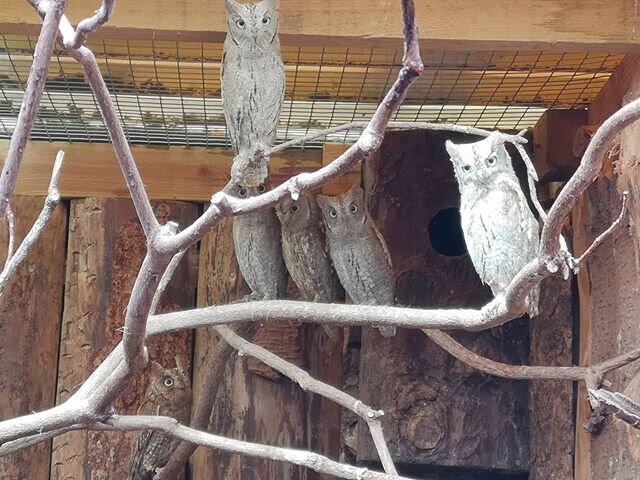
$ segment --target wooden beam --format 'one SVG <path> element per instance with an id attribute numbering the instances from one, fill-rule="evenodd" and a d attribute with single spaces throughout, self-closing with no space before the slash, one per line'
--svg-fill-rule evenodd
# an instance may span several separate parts
<path id="1" fill-rule="evenodd" d="M 593 0 L 589 2 L 570 0 L 540 2 L 501 0 L 478 0 L 471 5 L 467 0 L 454 0 L 447 2 L 436 0 L 417 0 L 417 21 L 424 44 L 430 47 L 463 50 L 523 49 L 551 49 L 569 51 L 640 51 L 637 28 L 638 8 L 633 0 Z M 341 0 L 281 0 L 281 37 L 284 44 L 356 45 L 401 47 L 400 1 L 394 0 L 356 0 L 348 2 Z M 226 31 L 226 18 L 223 1 L 183 0 L 179 3 L 169 0 L 120 0 L 111 21 L 100 30 L 100 35 L 118 38 L 143 38 L 221 41 Z M 27 3 L 13 0 L 0 0 L 0 30 L 4 33 L 35 33 L 39 28 L 41 21 Z M 70 0 L 67 14 L 75 22 L 93 13 L 96 6 L 93 2 Z"/>
<path id="2" fill-rule="evenodd" d="M 46 195 L 54 159 L 57 151 L 63 149 L 66 153 L 60 181 L 60 190 L 63 197 L 77 198 L 94 197 L 125 197 L 129 196 L 111 145 L 104 144 L 28 142 L 15 193 L 25 195 Z M 223 187 L 227 182 L 233 156 L 230 150 L 219 148 L 201 148 L 132 146 L 132 150 L 151 199 L 204 201 L 209 200 L 212 194 Z M 272 158 L 271 175 L 277 184 L 296 173 L 320 168 L 322 164 L 322 150 L 289 150 Z M 0 158 L 5 158 L 9 142 L 3 139 L 0 143 Z"/>

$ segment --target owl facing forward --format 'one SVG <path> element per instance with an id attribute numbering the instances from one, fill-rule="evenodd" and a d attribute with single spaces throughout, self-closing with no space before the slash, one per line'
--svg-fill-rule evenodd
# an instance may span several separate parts
<path id="1" fill-rule="evenodd" d="M 176 358 L 176 368 L 166 369 L 155 362 L 151 361 L 151 379 L 145 395 L 144 401 L 137 413 L 148 415 L 160 415 L 172 417 L 182 424 L 188 423 L 190 415 L 191 399 L 191 391 L 190 380 Z M 127 480 L 152 480 L 159 469 L 166 465 L 179 442 L 173 437 L 165 433 L 153 431 L 144 431 L 137 438 L 131 458 Z"/>
<path id="2" fill-rule="evenodd" d="M 475 268 L 482 281 L 489 286 L 495 296 L 504 294 L 512 280 L 523 267 L 537 256 L 539 241 L 539 225 L 531 211 L 512 166 L 512 162 L 504 144 L 504 140 L 499 132 L 494 132 L 488 137 L 478 142 L 466 144 L 456 144 L 446 141 L 446 149 L 451 158 L 458 183 L 461 197 L 460 206 L 461 224 L 468 252 Z M 528 296 L 527 309 L 530 316 L 538 315 L 539 288 L 537 286 Z"/>
<path id="3" fill-rule="evenodd" d="M 317 201 L 323 213 L 330 256 L 341 283 L 347 293 L 356 304 L 375 305 L 393 305 L 395 298 L 395 284 L 390 257 L 384 239 L 368 215 L 364 202 L 364 193 L 362 189 L 354 186 L 346 193 L 336 197 L 318 196 Z M 394 327 L 383 326 L 378 328 L 384 336 L 392 336 L 396 332 Z"/>
<path id="4" fill-rule="evenodd" d="M 232 146 L 236 155 L 232 169 L 232 180 L 251 188 L 264 182 L 268 174 L 269 151 L 275 140 L 278 121 L 284 98 L 285 86 L 285 71 L 281 58 L 278 34 L 278 0 L 264 0 L 258 3 L 241 4 L 233 0 L 225 0 L 228 24 L 228 33 L 225 39 L 221 75 L 222 101 L 225 118 Z"/>

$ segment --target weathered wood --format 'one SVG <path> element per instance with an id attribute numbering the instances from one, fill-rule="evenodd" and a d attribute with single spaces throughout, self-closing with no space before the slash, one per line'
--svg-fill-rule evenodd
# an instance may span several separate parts
<path id="1" fill-rule="evenodd" d="M 587 110 L 547 110 L 538 121 L 533 131 L 534 157 L 539 178 L 541 183 L 552 181 L 566 181 L 573 173 L 580 163 L 581 155 L 574 154 L 574 140 L 579 131 L 587 122 Z"/>
<path id="2" fill-rule="evenodd" d="M 323 186 L 322 193 L 326 195 L 338 195 L 347 191 L 353 185 L 360 185 L 361 181 L 361 165 L 358 165 L 350 172 L 337 178 Z M 322 154 L 322 166 L 327 165 L 344 153 L 351 146 L 344 144 L 329 144 L 324 144 Z"/>
<path id="3" fill-rule="evenodd" d="M 64 293 L 64 267 L 67 217 L 68 206 L 64 203 L 59 205 L 30 254 L 7 285 L 0 299 L 0 393 L 0 421 L 52 407 L 55 403 L 55 396 L 58 350 L 62 304 Z M 14 455 L 0 458 L 0 479 L 10 479 L 45 480 L 49 478 L 51 442 L 45 442 Z M 11 202 L 16 222 L 16 245 L 20 243 L 41 211 L 44 198 L 15 196 Z M 8 234 L 6 220 L 0 223 L 0 256 L 3 266 L 8 246 Z"/>
<path id="4" fill-rule="evenodd" d="M 360 392 L 362 400 L 386 412 L 383 424 L 394 458 L 403 463 L 523 472 L 528 469 L 528 392 L 526 383 L 505 380 L 481 374 L 453 359 L 419 332 L 399 329 L 396 338 L 386 339 L 369 327 L 363 330 L 360 379 Z M 379 152 L 365 166 L 365 184 L 368 191 L 370 212 L 385 237 L 391 254 L 397 289 L 397 302 L 402 306 L 445 307 L 477 307 L 491 298 L 488 289 L 482 285 L 464 249 L 457 213 L 459 194 L 450 162 L 444 148 L 445 139 L 461 140 L 460 136 L 429 132 L 389 132 Z M 512 321 L 504 327 L 477 334 L 457 334 L 456 338 L 478 353 L 500 361 L 517 364 L 526 363 L 528 352 L 526 322 Z M 377 456 L 367 431 L 359 425 L 358 460 L 376 462 Z"/>
<path id="5" fill-rule="evenodd" d="M 72 200 L 70 218 L 64 312 L 60 350 L 58 384 L 58 402 L 66 400 L 121 339 L 124 311 L 138 270 L 145 254 L 146 242 L 131 201 L 123 199 L 90 199 Z M 128 465 L 134 434 L 98 432 L 74 432 L 54 439 L 51 479 L 84 478 L 102 479 L 126 478 Z M 164 294 L 159 311 L 167 311 L 193 306 L 196 276 L 195 251 L 189 250 Z M 191 362 L 191 331 L 154 338 L 148 345 L 150 358 L 164 365 L 174 366 L 174 356 L 179 356 L 183 364 L 188 366 Z M 161 221 L 173 220 L 182 225 L 192 223 L 197 214 L 197 204 L 163 203 L 156 204 L 154 210 Z M 115 404 L 116 411 L 135 414 L 145 390 L 147 375 L 139 375 L 119 396 Z"/>
<path id="6" fill-rule="evenodd" d="M 229 363 L 222 388 L 218 393 L 213 414 L 213 432 L 235 438 L 281 446 L 304 447 L 306 439 L 304 405 L 304 395 L 299 386 L 284 379 L 275 382 L 248 371 L 246 358 L 234 356 Z M 231 220 L 224 220 L 203 240 L 200 251 L 199 289 L 198 305 L 202 306 L 229 302 L 242 297 L 247 291 L 236 262 L 231 231 Z M 193 480 L 218 479 L 234 480 L 240 478 L 249 480 L 268 479 L 302 479 L 304 473 L 300 468 L 284 464 L 212 451 L 198 452 L 194 455 L 192 476 Z M 213 348 L 217 339 L 208 330 L 198 330 L 195 365 L 201 366 L 204 358 Z M 196 386 L 204 374 L 196 367 Z"/>
<path id="7" fill-rule="evenodd" d="M 569 480 L 573 474 L 574 435 L 573 386 L 571 382 L 561 381 L 531 381 L 530 386 L 530 443 L 531 453 L 530 480 Z M 573 365 L 572 341 L 573 337 L 573 293 L 572 282 L 559 278 L 553 277 L 542 282 L 539 309 L 539 314 L 530 324 L 530 365 L 568 366 Z"/>
<path id="8" fill-rule="evenodd" d="M 129 197 L 128 192 L 111 145 L 105 144 L 28 142 L 15 193 L 26 195 L 46 195 L 51 171 L 56 154 L 61 149 L 65 151 L 65 160 L 59 186 L 62 197 Z M 208 201 L 211 195 L 226 185 L 233 156 L 230 150 L 219 148 L 148 147 L 144 146 L 132 146 L 133 154 L 150 198 L 160 200 L 193 200 Z M 271 176 L 276 185 L 287 179 L 294 174 L 319 168 L 322 162 L 321 150 L 290 150 L 274 156 L 271 165 Z M 4 158 L 8 147 L 8 140 L 0 140 L 0 158 Z"/>
<path id="9" fill-rule="evenodd" d="M 473 5 L 474 22 L 469 21 L 469 4 L 464 0 L 445 2 L 434 0 L 418 0 L 416 4 L 417 21 L 423 42 L 431 48 L 448 48 L 453 50 L 535 49 L 542 48 L 569 51 L 601 50 L 612 51 L 638 50 L 634 1 L 628 0 L 615 2 L 567 0 L 560 2 L 540 2 L 533 9 L 527 1 L 481 0 Z M 282 0 L 280 7 L 280 31 L 283 44 L 347 45 L 352 46 L 399 47 L 401 43 L 401 14 L 398 2 L 386 0 L 345 2 L 338 0 Z M 120 38 L 147 38 L 221 41 L 226 31 L 226 17 L 223 2 L 203 3 L 198 0 L 186 0 L 177 5 L 169 0 L 139 2 L 135 0 L 125 0 L 118 4 L 112 19 L 98 31 L 98 35 Z M 0 31 L 7 33 L 35 33 L 41 22 L 29 5 L 2 0 L 0 4 Z M 70 18 L 77 20 L 93 14 L 94 5 L 78 1 L 70 1 L 68 11 Z M 372 15 L 376 10 L 385 14 Z"/>

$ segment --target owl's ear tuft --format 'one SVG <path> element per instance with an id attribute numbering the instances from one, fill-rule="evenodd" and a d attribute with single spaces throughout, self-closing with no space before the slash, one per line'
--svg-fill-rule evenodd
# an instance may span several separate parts
<path id="1" fill-rule="evenodd" d="M 263 2 L 262 3 L 269 8 L 276 10 L 279 8 L 279 0 L 263 0 Z"/>
<path id="2" fill-rule="evenodd" d="M 364 199 L 364 193 L 363 189 L 359 186 L 355 185 L 352 185 L 352 186 L 345 195 L 346 198 L 350 200 L 358 203 L 362 203 Z"/>
<path id="3" fill-rule="evenodd" d="M 165 370 L 164 367 L 155 361 L 151 360 L 153 361 L 150 361 L 150 366 L 152 375 L 159 377 L 163 375 Z"/>
<path id="4" fill-rule="evenodd" d="M 458 151 L 457 146 L 450 140 L 446 140 L 445 143 L 445 147 L 447 152 L 453 161 L 457 158 Z"/>
<path id="5" fill-rule="evenodd" d="M 185 366 L 182 362 L 179 356 L 176 355 L 174 358 L 175 363 L 177 368 L 184 374 L 186 374 L 186 370 Z"/>
<path id="6" fill-rule="evenodd" d="M 226 8 L 228 13 L 233 13 L 240 14 L 241 9 L 243 5 L 239 3 L 234 0 L 225 0 L 225 2 Z"/>

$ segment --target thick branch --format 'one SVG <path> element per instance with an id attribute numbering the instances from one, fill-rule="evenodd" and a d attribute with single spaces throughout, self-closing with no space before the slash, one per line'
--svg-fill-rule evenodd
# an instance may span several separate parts
<path id="1" fill-rule="evenodd" d="M 168 417 L 154 416 L 123 416 L 113 415 L 103 426 L 96 426 L 100 429 L 128 430 L 154 430 L 161 431 L 187 442 L 244 455 L 271 460 L 290 463 L 311 469 L 317 472 L 326 474 L 349 480 L 410 480 L 407 478 L 375 472 L 365 469 L 339 463 L 312 452 L 263 445 L 226 438 L 195 430 L 181 425 L 175 420 Z"/>
<path id="2" fill-rule="evenodd" d="M 38 110 L 48 75 L 50 63 L 58 32 L 58 27 L 66 7 L 67 0 L 52 0 L 44 16 L 43 25 L 34 52 L 34 59 L 30 71 L 24 97 L 17 120 L 15 128 L 12 135 L 0 178 L 0 218 L 4 218 L 5 211 L 14 190 L 20 166 L 29 136 L 31 132 Z"/>
<path id="3" fill-rule="evenodd" d="M 0 274 L 0 295 L 1 295 L 8 281 L 28 255 L 31 249 L 38 239 L 46 226 L 60 200 L 60 195 L 58 189 L 58 184 L 64 158 L 64 151 L 59 151 L 55 160 L 47 196 L 45 200 L 43 208 L 30 230 L 16 251 L 6 263 L 3 270 Z"/>
<path id="4" fill-rule="evenodd" d="M 96 30 L 110 19 L 115 6 L 115 0 L 103 0 L 101 6 L 92 17 L 85 19 L 78 23 L 73 40 L 69 45 L 65 44 L 66 48 L 76 49 L 86 42 L 88 35 Z"/>

